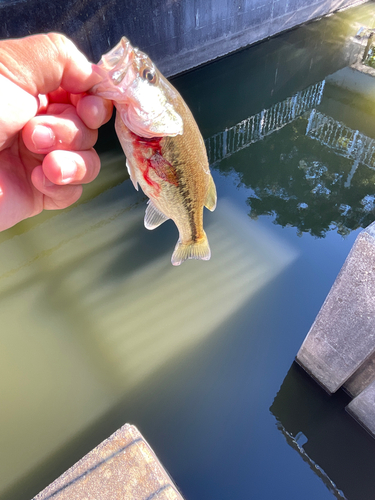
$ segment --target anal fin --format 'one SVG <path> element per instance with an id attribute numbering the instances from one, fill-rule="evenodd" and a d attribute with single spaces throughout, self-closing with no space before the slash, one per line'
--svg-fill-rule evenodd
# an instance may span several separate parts
<path id="1" fill-rule="evenodd" d="M 150 201 L 149 199 L 145 214 L 144 220 L 144 224 L 147 229 L 152 230 L 158 227 L 159 226 L 169 218 L 163 214 L 158 208 L 157 209 L 151 199 Z"/>

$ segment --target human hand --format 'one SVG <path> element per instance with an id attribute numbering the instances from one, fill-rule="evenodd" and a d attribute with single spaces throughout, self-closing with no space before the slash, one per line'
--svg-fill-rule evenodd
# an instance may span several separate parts
<path id="1" fill-rule="evenodd" d="M 93 147 L 97 139 L 98 128 L 109 120 L 112 114 L 112 102 L 84 93 L 102 79 L 98 71 L 75 46 L 72 42 L 62 35 L 53 34 L 38 35 L 17 39 L 0 41 L 0 231 L 7 229 L 22 220 L 40 213 L 43 209 L 52 210 L 66 208 L 78 200 L 82 192 L 82 184 L 92 181 L 100 171 L 100 160 Z"/>

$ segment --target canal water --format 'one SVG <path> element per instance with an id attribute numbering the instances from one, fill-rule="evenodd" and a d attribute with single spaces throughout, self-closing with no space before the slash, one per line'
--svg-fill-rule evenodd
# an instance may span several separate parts
<path id="1" fill-rule="evenodd" d="M 205 226 L 213 252 L 210 262 L 188 261 L 176 269 L 169 262 L 178 234 L 170 221 L 150 233 L 143 226 L 146 198 L 132 188 L 111 123 L 102 130 L 98 146 L 104 166 L 98 179 L 86 188 L 81 202 L 66 211 L 45 213 L 0 234 L 0 498 L 4 500 L 29 499 L 125 422 L 137 425 L 188 500 L 286 500 L 370 499 L 375 488 L 375 443 L 345 412 L 346 394 L 327 395 L 294 364 L 294 358 L 360 230 L 375 219 L 375 80 L 367 66 L 361 63 L 369 32 L 363 28 L 375 28 L 375 4 L 369 3 L 303 26 L 173 79 L 193 112 L 205 139 L 218 194 L 218 210 L 205 213 Z"/>

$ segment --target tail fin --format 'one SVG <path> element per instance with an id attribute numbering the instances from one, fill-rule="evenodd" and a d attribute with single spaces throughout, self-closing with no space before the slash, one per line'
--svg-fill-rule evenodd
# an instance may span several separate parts
<path id="1" fill-rule="evenodd" d="M 174 250 L 171 261 L 174 266 L 178 266 L 179 265 L 186 260 L 190 259 L 209 260 L 211 256 L 211 253 L 206 234 L 204 233 L 203 237 L 199 241 L 195 242 L 192 241 L 184 245 L 179 239 Z"/>

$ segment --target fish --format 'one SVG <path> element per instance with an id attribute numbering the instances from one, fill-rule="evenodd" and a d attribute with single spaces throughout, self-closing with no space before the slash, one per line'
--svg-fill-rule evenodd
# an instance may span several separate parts
<path id="1" fill-rule="evenodd" d="M 134 48 L 126 37 L 122 37 L 119 43 L 103 56 L 97 65 L 102 75 L 102 80 L 91 89 L 91 93 L 113 101 L 116 109 L 115 129 L 126 158 L 126 164 L 131 181 L 136 189 L 140 186 L 145 195 L 149 198 L 144 218 L 144 224 L 147 229 L 153 230 L 170 218 L 177 226 L 179 237 L 171 258 L 172 265 L 177 266 L 188 259 L 210 260 L 211 252 L 206 233 L 203 228 L 203 211 L 204 207 L 211 211 L 215 210 L 217 202 L 217 192 L 210 170 L 205 145 L 197 124 L 189 108 L 175 87 L 165 78 L 146 54 L 137 48 Z"/>

